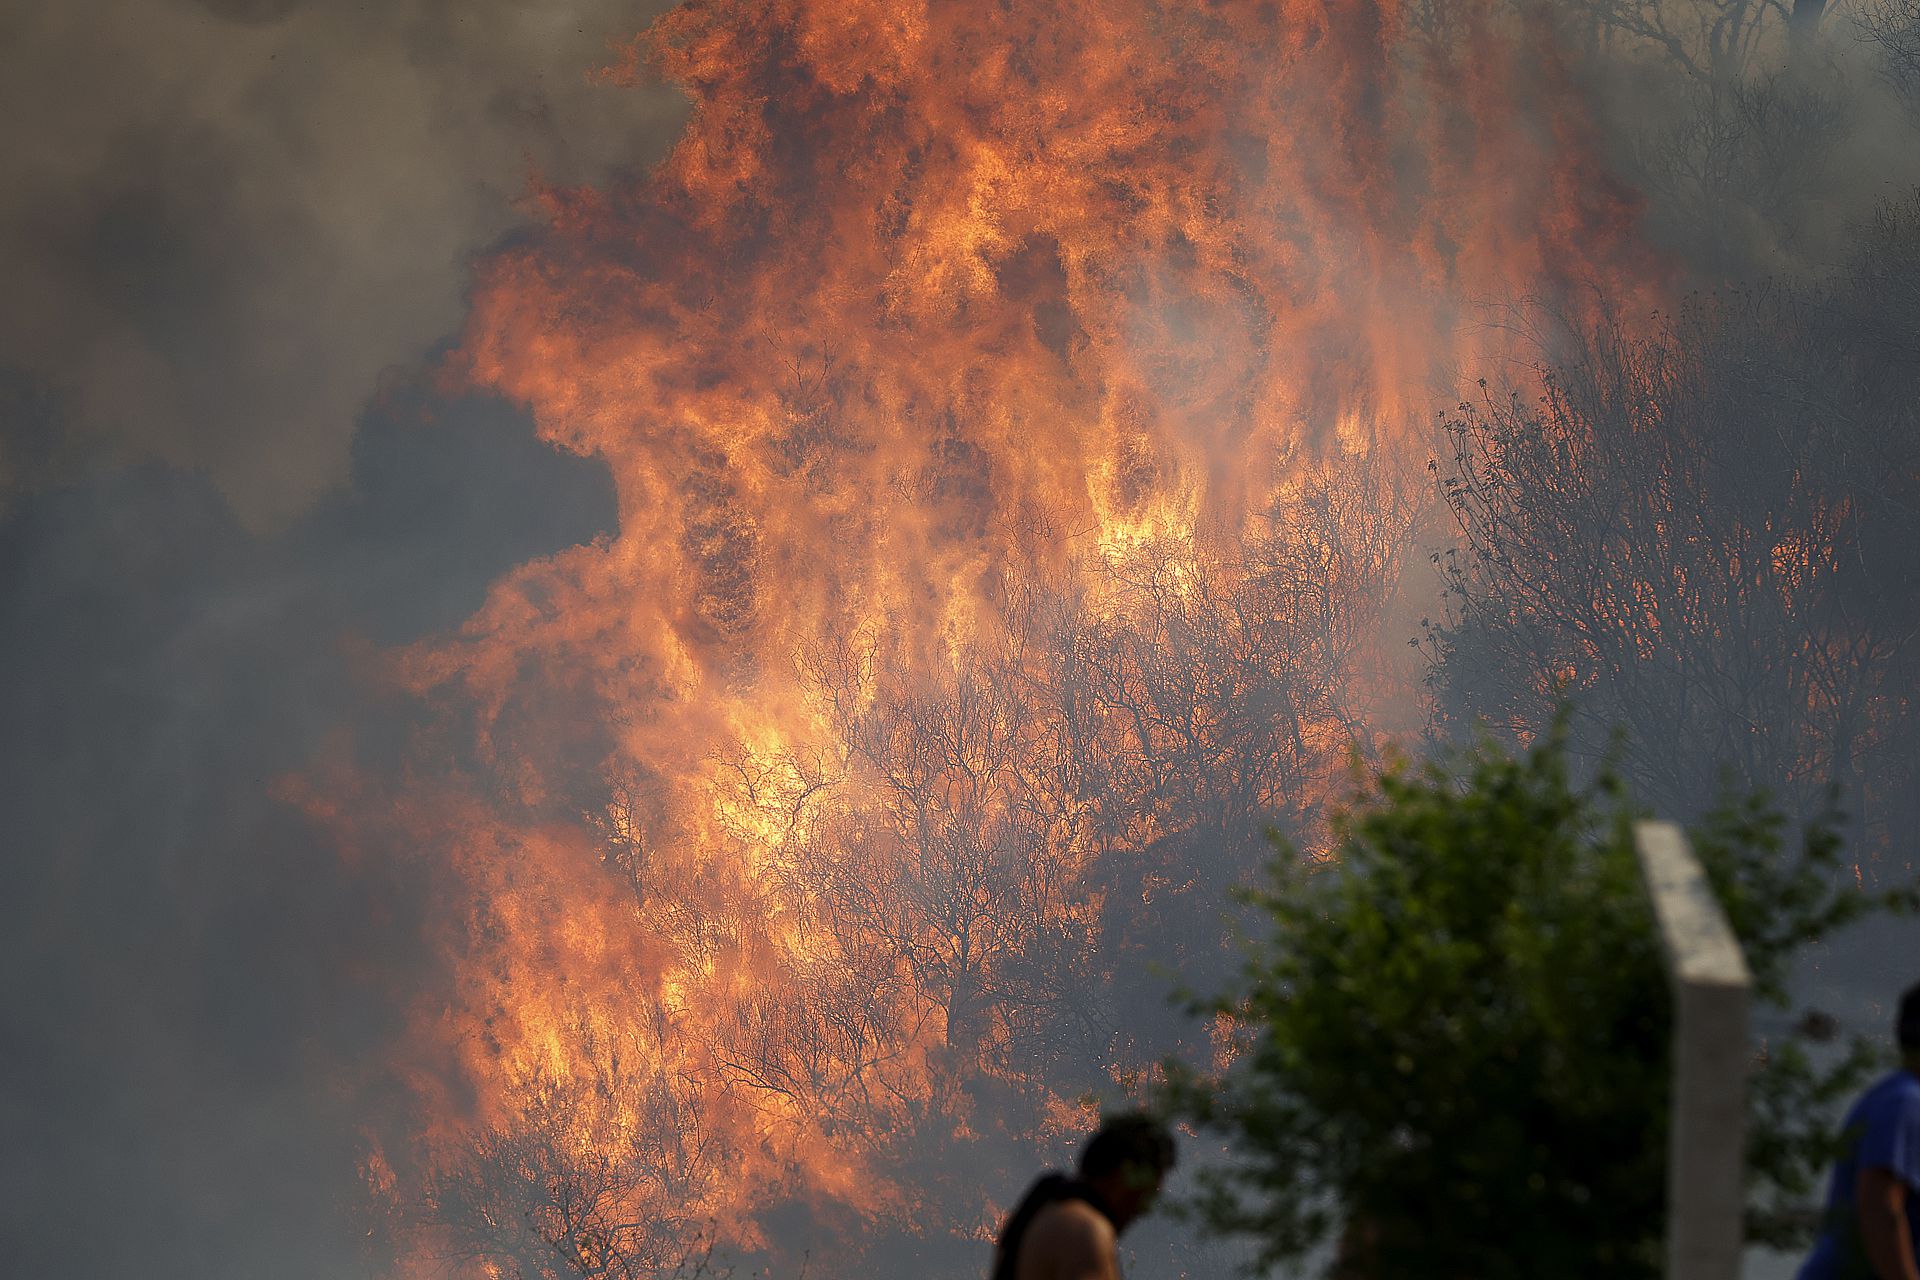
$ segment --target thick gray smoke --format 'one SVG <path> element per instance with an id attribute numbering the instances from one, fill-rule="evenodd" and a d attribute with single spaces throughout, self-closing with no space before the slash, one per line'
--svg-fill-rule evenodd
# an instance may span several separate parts
<path id="1" fill-rule="evenodd" d="M 432 890 L 378 852 L 349 862 L 272 790 L 350 725 L 362 750 L 399 749 L 412 711 L 365 695 L 355 644 L 387 645 L 458 624 L 508 566 L 609 530 L 616 515 L 605 474 L 538 444 L 525 417 L 489 402 L 445 398 L 421 370 L 459 328 L 469 260 L 516 227 L 529 173 L 586 182 L 661 156 L 682 111 L 673 92 L 612 88 L 591 75 L 665 0 L 402 0 L 361 6 L 310 0 L 76 0 L 0 7 L 0 584 L 0 1270 L 19 1276 L 335 1277 L 379 1272 L 380 1228 L 361 1216 L 361 1130 L 398 1103 L 371 1069 L 396 1027 L 384 993 L 439 981 L 413 925 L 415 905 Z M 1567 0 L 1548 6 L 1622 173 L 1647 193 L 1647 230 L 1698 284 L 1817 275 L 1848 258 L 1855 228 L 1920 182 L 1920 12 L 1905 0 L 1830 5 L 1818 36 L 1793 49 L 1779 4 L 1753 0 Z M 1431 38 L 1449 38 L 1446 0 L 1408 6 Z M 1869 978 L 1889 981 L 1883 937 Z"/>
<path id="2" fill-rule="evenodd" d="M 1709 287 L 1764 275 L 1803 279 L 1816 276 L 1848 257 L 1851 232 L 1882 203 L 1904 197 L 1920 179 L 1915 110 L 1920 104 L 1920 7 L 1911 0 L 1510 0 L 1502 6 L 1516 20 L 1551 30 L 1606 140 L 1612 166 L 1646 198 L 1644 230 L 1694 284 Z M 1462 16 L 1473 8 L 1443 0 L 1413 0 L 1405 9 L 1412 30 L 1439 41 L 1470 38 Z"/>
<path id="3" fill-rule="evenodd" d="M 455 623 L 478 605 L 488 580 L 516 563 L 610 528 L 613 496 L 603 474 L 538 445 L 526 420 L 490 404 L 428 402 L 407 394 L 361 418 L 349 482 L 281 536 L 254 538 L 207 480 L 157 463 L 107 471 L 21 497 L 0 527 L 0 812 L 0 1250 L 13 1276 L 334 1277 L 366 1273 L 379 1258 L 358 1209 L 364 1131 L 389 1103 L 372 1068 L 392 1027 L 391 994 L 433 984 L 412 912 L 428 885 L 404 879 L 382 850 L 354 863 L 272 791 L 276 779 L 305 765 L 342 723 L 371 751 L 403 741 L 409 710 L 366 697 L 351 668 L 354 636 L 388 644 Z"/>
<path id="4" fill-rule="evenodd" d="M 613 502 L 603 475 L 537 445 L 526 420 L 495 405 L 439 400 L 414 388 L 422 360 L 458 326 L 468 258 L 515 224 L 529 171 L 576 182 L 659 156 L 677 119 L 672 95 L 616 90 L 589 79 L 608 42 L 645 24 L 645 4 L 329 4 L 110 0 L 63 6 L 8 5 L 0 16 L 0 264 L 0 792 L 0 1256 L 12 1276 L 347 1276 L 378 1269 L 378 1232 L 360 1217 L 363 1129 L 384 1103 L 354 1075 L 392 1030 L 384 992 L 434 981 L 408 923 L 423 886 L 401 882 L 379 856 L 354 868 L 271 790 L 344 722 L 367 744 L 400 739 L 405 715 L 358 697 L 350 639 L 390 643 L 459 621 L 500 571 L 610 527 Z"/>
<path id="5" fill-rule="evenodd" d="M 546 0 L 537 4 L 412 0 L 368 5 L 284 0 L 87 0 L 0 8 L 0 253 L 8 285 L 0 294 L 0 358 L 67 402 L 67 427 L 87 443 L 204 470 L 250 528 L 278 526 L 344 478 L 356 411 L 387 366 L 414 361 L 458 326 L 469 258 L 516 223 L 530 174 L 576 183 L 659 158 L 682 112 L 674 91 L 619 89 L 592 75 L 664 5 L 660 0 Z"/>

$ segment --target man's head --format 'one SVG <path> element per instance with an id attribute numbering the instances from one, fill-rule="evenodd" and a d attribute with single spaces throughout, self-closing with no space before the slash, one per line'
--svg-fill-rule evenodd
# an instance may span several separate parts
<path id="1" fill-rule="evenodd" d="M 1148 1211 L 1157 1195 L 1165 1177 L 1177 1161 L 1172 1135 L 1164 1124 L 1143 1113 L 1134 1112 L 1108 1117 L 1092 1136 L 1079 1157 L 1080 1178 L 1099 1193 L 1118 1231 Z"/>
<path id="2" fill-rule="evenodd" d="M 1899 1006 L 1896 1022 L 1896 1039 L 1903 1054 L 1910 1064 L 1920 1062 L 1920 983 L 1916 983 L 1903 994 Z"/>

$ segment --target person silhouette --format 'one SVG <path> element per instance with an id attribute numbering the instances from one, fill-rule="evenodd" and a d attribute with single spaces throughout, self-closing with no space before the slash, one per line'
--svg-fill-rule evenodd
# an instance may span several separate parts
<path id="1" fill-rule="evenodd" d="M 1901 1000 L 1895 1028 L 1904 1066 L 1876 1083 L 1849 1109 L 1841 1131 L 1845 1146 L 1831 1175 L 1822 1234 L 1799 1274 L 1799 1280 L 1920 1280 L 1920 1099 L 1920 983 L 1908 989 Z"/>
<path id="2" fill-rule="evenodd" d="M 1079 1157 L 1077 1177 L 1049 1171 L 1034 1183 L 1010 1213 L 996 1243 L 991 1280 L 1119 1280 L 1117 1237 L 1133 1222 L 1150 1210 L 1177 1157 L 1172 1135 L 1163 1123 L 1143 1113 L 1131 1112 L 1107 1118 L 1087 1142 Z"/>

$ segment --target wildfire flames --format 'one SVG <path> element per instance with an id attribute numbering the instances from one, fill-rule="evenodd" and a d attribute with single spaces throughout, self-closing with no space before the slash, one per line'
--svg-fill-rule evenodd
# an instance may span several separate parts
<path id="1" fill-rule="evenodd" d="M 462 631 L 394 656 L 395 677 L 435 710 L 399 796 L 379 805 L 436 873 L 436 936 L 453 984 L 416 1007 L 407 1063 L 416 1132 L 372 1144 L 369 1177 L 405 1214 L 422 1271 L 454 1262 L 472 1274 L 656 1275 L 693 1267 L 706 1243 L 753 1250 L 794 1205 L 852 1238 L 885 1221 L 977 1237 L 1013 1184 L 1001 1166 L 1020 1142 L 1084 1124 L 1083 1093 L 1163 1053 L 1134 997 L 1146 960 L 1218 950 L 1206 915 L 1275 817 L 1307 813 L 1388 686 L 1381 626 L 1426 489 L 1433 412 L 1468 371 L 1518 349 L 1475 306 L 1525 298 L 1577 315 L 1597 282 L 1630 299 L 1656 279 L 1633 237 L 1634 201 L 1606 175 L 1546 31 L 1514 26 L 1477 4 L 1445 5 L 1445 34 L 1384 1 L 712 0 L 674 10 L 627 49 L 615 78 L 665 74 L 692 99 L 686 132 L 660 169 L 606 190 L 543 190 L 544 221 L 484 263 L 455 376 L 529 406 L 545 439 L 607 464 L 619 498 L 619 533 L 515 571 Z"/>

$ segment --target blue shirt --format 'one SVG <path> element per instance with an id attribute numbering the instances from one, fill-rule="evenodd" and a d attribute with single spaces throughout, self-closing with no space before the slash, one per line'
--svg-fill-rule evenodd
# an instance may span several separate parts
<path id="1" fill-rule="evenodd" d="M 1799 1274 L 1799 1280 L 1873 1280 L 1874 1274 L 1864 1252 L 1854 1200 L 1856 1178 L 1863 1168 L 1885 1168 L 1906 1184 L 1907 1226 L 1915 1244 L 1916 1257 L 1920 1257 L 1920 1077 L 1901 1070 L 1876 1083 L 1848 1112 L 1841 1134 L 1849 1146 L 1836 1164 L 1828 1193 L 1823 1233 Z"/>

